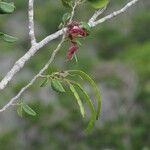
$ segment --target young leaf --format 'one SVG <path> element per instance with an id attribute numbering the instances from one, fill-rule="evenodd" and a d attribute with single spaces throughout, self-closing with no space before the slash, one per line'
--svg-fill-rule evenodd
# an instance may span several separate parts
<path id="1" fill-rule="evenodd" d="M 51 84 L 52 89 L 57 92 L 65 92 L 65 90 L 62 85 L 60 81 L 56 79 L 52 79 Z"/>
<path id="2" fill-rule="evenodd" d="M 70 19 L 71 15 L 70 13 L 66 13 L 64 14 L 62 19 L 65 24 L 69 19 Z"/>
<path id="3" fill-rule="evenodd" d="M 91 28 L 88 23 L 84 22 L 80 22 L 82 28 L 83 28 L 88 32 L 92 31 L 91 30 Z"/>
<path id="4" fill-rule="evenodd" d="M 15 9 L 14 3 L 10 3 L 2 2 L 0 0 L 0 14 L 7 14 L 12 13 Z"/>
<path id="5" fill-rule="evenodd" d="M 58 27 L 58 29 L 62 29 L 64 25 L 62 24 L 64 23 L 60 23 Z"/>
<path id="6" fill-rule="evenodd" d="M 96 84 L 92 78 L 84 72 L 80 70 L 70 70 L 67 72 L 77 74 L 77 75 L 81 75 L 84 79 L 88 80 L 93 87 L 93 88 L 95 91 L 97 98 L 97 110 L 96 119 L 98 119 L 100 114 L 101 104 L 101 96 Z"/>
<path id="7" fill-rule="evenodd" d="M 84 96 L 89 108 L 91 112 L 91 117 L 90 122 L 89 122 L 87 127 L 85 131 L 88 132 L 93 128 L 94 123 L 96 119 L 96 114 L 95 109 L 92 102 L 90 98 L 86 92 L 79 83 L 78 83 L 74 81 L 70 81 L 69 79 L 70 82 L 76 86 L 77 86 Z"/>
<path id="8" fill-rule="evenodd" d="M 99 9 L 105 7 L 106 7 L 110 0 L 88 0 L 95 9 Z"/>
<path id="9" fill-rule="evenodd" d="M 45 78 L 45 80 L 41 83 L 40 87 L 42 87 L 46 86 L 49 80 L 47 79 L 49 78 Z"/>
<path id="10" fill-rule="evenodd" d="M 84 114 L 85 114 L 84 108 L 81 100 L 76 90 L 72 84 L 69 84 L 71 92 L 73 93 L 75 97 L 80 108 L 80 111 L 83 118 L 84 118 Z"/>
<path id="11" fill-rule="evenodd" d="M 22 103 L 21 105 L 23 110 L 25 110 L 23 111 L 27 113 L 27 114 L 32 116 L 36 116 L 36 112 L 30 107 L 26 104 Z"/>

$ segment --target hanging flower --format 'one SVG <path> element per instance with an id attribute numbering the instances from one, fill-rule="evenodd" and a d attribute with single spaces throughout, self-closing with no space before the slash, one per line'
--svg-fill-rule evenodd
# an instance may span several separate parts
<path id="1" fill-rule="evenodd" d="M 66 56 L 68 60 L 70 60 L 74 57 L 73 56 L 78 49 L 78 46 L 76 45 L 72 45 L 69 49 Z"/>
<path id="2" fill-rule="evenodd" d="M 69 49 L 67 53 L 67 56 L 66 56 L 68 60 L 70 60 L 74 57 L 73 56 L 78 49 L 77 43 L 76 40 L 78 37 L 86 37 L 88 35 L 87 31 L 83 28 L 82 28 L 78 22 L 73 21 L 72 23 L 71 23 L 67 26 L 68 30 L 67 29 L 68 39 L 69 39 L 71 43 L 71 47 Z"/>

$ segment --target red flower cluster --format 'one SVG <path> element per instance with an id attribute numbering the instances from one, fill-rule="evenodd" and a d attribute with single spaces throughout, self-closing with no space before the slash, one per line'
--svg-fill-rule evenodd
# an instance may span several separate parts
<path id="1" fill-rule="evenodd" d="M 70 48 L 68 50 L 67 55 L 67 59 L 69 60 L 73 58 L 73 56 L 78 49 L 79 48 L 76 41 L 76 38 L 81 37 L 85 37 L 89 34 L 85 31 L 86 30 L 82 28 L 78 22 L 73 21 L 72 23 L 71 23 L 67 26 L 68 28 L 67 32 L 69 40 L 70 40 L 71 44 Z"/>

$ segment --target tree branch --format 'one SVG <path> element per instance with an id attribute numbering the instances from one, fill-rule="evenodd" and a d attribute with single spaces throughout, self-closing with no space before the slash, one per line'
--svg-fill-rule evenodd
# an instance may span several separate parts
<path id="1" fill-rule="evenodd" d="M 48 36 L 40 42 L 36 44 L 29 49 L 27 53 L 26 53 L 17 61 L 16 62 L 9 72 L 6 75 L 1 81 L 0 84 L 0 90 L 3 90 L 12 79 L 16 73 L 20 71 L 24 66 L 27 61 L 29 61 L 32 56 L 34 56 L 34 55 L 39 49 L 43 47 L 49 42 L 57 38 L 63 34 L 63 30 L 61 30 L 57 32 Z"/>
<path id="2" fill-rule="evenodd" d="M 28 9 L 29 24 L 29 34 L 31 42 L 31 44 L 32 46 L 36 44 L 36 40 L 34 30 L 34 0 L 29 0 Z"/>
<path id="3" fill-rule="evenodd" d="M 48 36 L 40 42 L 35 44 L 29 49 L 27 53 L 18 60 L 11 69 L 1 81 L 0 84 L 0 90 L 3 90 L 12 79 L 16 73 L 20 71 L 24 66 L 27 61 L 29 61 L 32 56 L 34 56 L 34 55 L 37 51 L 43 47 L 51 41 L 57 38 L 62 35 L 63 35 L 63 30 L 66 31 L 66 28 L 60 30 L 55 33 Z M 99 16 L 101 14 L 102 10 L 98 10 L 92 17 L 89 22 L 89 24 L 91 27 L 95 27 L 95 26 L 104 22 L 124 12 L 130 7 L 135 4 L 138 0 L 133 0 L 128 3 L 121 9 L 112 13 L 109 15 L 96 21 L 95 21 Z M 31 0 L 30 0 L 30 1 L 34 2 Z M 32 29 L 34 29 L 33 27 Z"/>
<path id="4" fill-rule="evenodd" d="M 140 0 L 133 0 L 129 2 L 123 7 L 123 8 L 110 14 L 109 15 L 102 18 L 96 21 L 90 22 L 89 23 L 90 26 L 93 27 L 97 26 L 97 25 L 102 23 L 108 20 L 109 20 L 114 17 L 120 14 L 125 12 L 126 10 Z M 99 15 L 98 14 L 96 18 L 95 18 L 97 11 L 94 16 L 93 14 L 94 19 L 93 20 L 96 20 Z M 91 21 L 92 19 L 93 18 L 90 19 Z"/>
<path id="5" fill-rule="evenodd" d="M 14 97 L 1 109 L 0 108 L 0 112 L 2 112 L 6 110 L 6 109 L 12 105 L 15 105 L 13 104 L 15 100 L 16 101 L 28 88 L 35 82 L 37 78 L 41 77 L 44 72 L 45 71 L 47 70 L 49 66 L 53 61 L 57 53 L 60 49 L 62 45 L 65 40 L 66 34 L 66 29 L 62 28 L 64 29 L 61 30 L 63 34 L 63 36 L 60 43 L 59 43 L 57 47 L 53 52 L 50 58 L 43 68 L 41 69 L 37 75 L 33 77 L 33 78 L 26 86 L 22 88 L 18 94 Z M 72 22 L 73 17 L 75 13 L 75 8 L 76 8 L 78 4 L 78 0 L 76 0 L 74 5 L 72 9 L 71 17 L 69 21 L 69 23 Z M 41 46 L 48 40 L 44 40 L 42 44 L 42 40 L 40 45 Z"/>
<path id="6" fill-rule="evenodd" d="M 53 61 L 55 57 L 55 56 L 61 47 L 65 39 L 65 35 L 64 34 L 61 41 L 58 45 L 57 48 L 53 51 L 52 55 L 48 61 L 45 65 L 39 72 L 35 77 L 34 75 L 34 77 L 26 86 L 22 88 L 18 94 L 9 101 L 9 103 L 7 103 L 1 110 L 0 108 L 0 112 L 2 112 L 6 110 L 9 106 L 13 105 L 14 101 L 15 101 L 21 96 L 23 92 L 27 90 L 36 80 L 38 78 L 43 74 L 45 70 L 47 70 L 49 66 Z"/>
<path id="7" fill-rule="evenodd" d="M 95 23 L 95 21 L 106 9 L 106 7 L 105 7 L 101 9 L 100 9 L 94 13 L 94 15 L 90 18 L 89 22 L 88 22 L 91 27 L 94 21 Z"/>

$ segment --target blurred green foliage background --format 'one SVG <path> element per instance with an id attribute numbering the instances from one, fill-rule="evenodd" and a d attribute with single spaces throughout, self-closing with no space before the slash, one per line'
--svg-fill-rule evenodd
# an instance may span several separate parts
<path id="1" fill-rule="evenodd" d="M 71 93 L 63 94 L 58 95 L 51 90 L 50 86 L 40 89 L 41 80 L 38 80 L 21 98 L 29 104 L 37 113 L 37 117 L 31 117 L 26 115 L 22 118 L 17 116 L 16 109 L 12 107 L 0 114 L 0 150 L 81 150 L 150 150 L 150 123 L 149 119 L 150 109 L 150 15 L 149 10 L 150 4 L 149 0 L 141 0 L 134 7 L 130 8 L 127 12 L 100 25 L 93 29 L 90 36 L 81 40 L 82 45 L 77 54 L 79 61 L 77 64 L 74 60 L 67 62 L 65 58 L 68 47 L 68 43 L 65 44 L 57 56 L 54 62 L 49 69 L 49 73 L 54 70 L 81 69 L 90 74 L 96 81 L 102 93 L 102 106 L 101 119 L 97 121 L 93 130 L 89 135 L 85 135 L 83 132 L 88 120 L 88 114 L 86 119 L 82 121 L 78 107 Z M 2 78 L 12 66 L 14 62 L 26 52 L 30 46 L 29 44 L 27 14 L 27 1 L 15 0 L 17 9 L 15 13 L 11 15 L 0 16 L 0 29 L 3 31 L 19 38 L 18 42 L 14 44 L 10 44 L 0 41 L 0 78 Z M 38 41 L 57 30 L 64 13 L 70 11 L 62 6 L 59 0 L 35 0 L 35 28 Z M 38 71 L 47 61 L 60 39 L 53 41 L 43 48 L 26 64 L 24 69 L 15 76 L 13 80 L 5 90 L 0 93 L 0 105 L 1 107 L 25 85 Z M 88 4 L 84 4 L 77 9 L 75 20 L 87 21 L 94 11 Z M 111 2 L 103 16 L 123 6 L 128 0 L 117 0 Z M 94 99 L 94 94 L 87 84 L 83 83 L 85 88 Z"/>

